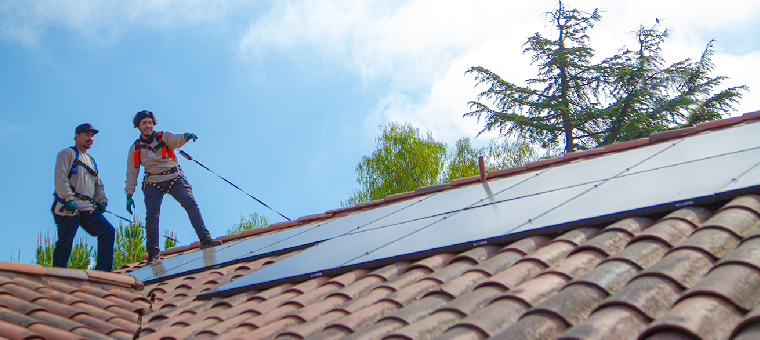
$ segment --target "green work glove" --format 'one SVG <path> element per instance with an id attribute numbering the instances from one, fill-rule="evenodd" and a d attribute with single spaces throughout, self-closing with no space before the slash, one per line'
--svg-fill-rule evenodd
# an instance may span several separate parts
<path id="1" fill-rule="evenodd" d="M 132 209 L 132 207 L 136 207 L 135 206 L 133 199 L 132 200 L 132 195 L 127 195 L 127 209 L 130 214 L 133 214 Z"/>
<path id="2" fill-rule="evenodd" d="M 99 203 L 98 206 L 98 210 L 100 210 L 102 212 L 106 212 L 107 204 L 107 203 L 103 202 L 105 203 Z"/>
<path id="3" fill-rule="evenodd" d="M 76 211 L 76 203 L 74 200 L 70 200 L 65 202 L 65 206 L 66 210 L 71 211 Z"/>
<path id="4" fill-rule="evenodd" d="M 186 133 L 185 132 L 184 137 L 188 142 L 191 138 L 192 139 L 194 143 L 197 139 L 197 136 L 195 134 L 191 133 Z"/>

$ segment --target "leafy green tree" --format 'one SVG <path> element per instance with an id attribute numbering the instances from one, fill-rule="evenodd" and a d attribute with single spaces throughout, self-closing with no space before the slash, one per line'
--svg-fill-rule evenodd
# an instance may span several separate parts
<path id="1" fill-rule="evenodd" d="M 94 247 L 88 246 L 84 238 L 75 241 L 67 266 L 71 269 L 88 269 L 91 263 L 91 259 L 95 254 Z M 53 263 L 53 254 L 55 247 L 55 243 L 49 235 L 49 230 L 44 235 L 41 231 L 38 235 L 38 246 L 36 250 L 36 256 L 37 264 L 44 266 L 52 267 Z M 54 233 L 54 237 L 57 238 L 57 237 Z"/>
<path id="2" fill-rule="evenodd" d="M 526 81 L 527 87 L 518 86 L 503 79 L 493 72 L 483 67 L 472 67 L 465 74 L 475 74 L 476 85 L 488 84 L 489 88 L 478 95 L 477 100 L 469 102 L 471 111 L 465 114 L 485 121 L 484 131 L 496 130 L 508 136 L 515 134 L 546 148 L 561 146 L 568 152 L 644 137 L 654 132 L 694 125 L 701 122 L 718 119 L 731 110 L 748 88 L 744 86 L 733 87 L 712 94 L 726 77 L 710 75 L 714 67 L 710 59 L 713 53 L 713 41 L 709 43 L 697 62 L 688 59 L 666 66 L 660 50 L 668 31 L 660 31 L 657 25 L 650 28 L 641 27 L 636 33 L 638 47 L 633 50 L 626 49 L 598 64 L 590 63 L 595 51 L 588 45 L 588 31 L 601 17 L 596 9 L 590 13 L 566 9 L 560 0 L 556 9 L 546 14 L 558 36 L 553 40 L 545 38 L 538 33 L 528 39 L 524 53 L 531 53 L 533 63 L 538 65 L 538 77 Z"/>
<path id="3" fill-rule="evenodd" d="M 472 67 L 465 74 L 475 74 L 476 84 L 490 84 L 489 88 L 478 95 L 477 99 L 494 102 L 494 108 L 481 101 L 470 101 L 471 112 L 464 115 L 485 119 L 486 124 L 482 132 L 496 130 L 508 136 L 516 135 L 526 138 L 532 143 L 537 143 L 546 148 L 553 145 L 563 145 L 567 153 L 579 147 L 589 147 L 589 142 L 586 137 L 577 135 L 588 135 L 585 125 L 590 115 L 589 108 L 594 106 L 594 100 L 599 81 L 599 70 L 590 61 L 594 51 L 588 44 L 587 30 L 593 26 L 601 17 L 597 9 L 590 13 L 573 9 L 567 10 L 560 1 L 556 10 L 546 14 L 557 32 L 557 38 L 552 40 L 537 33 L 526 41 L 524 53 L 533 53 L 532 62 L 539 66 L 538 77 L 526 81 L 527 87 L 519 86 L 503 79 L 493 72 L 483 67 Z"/>
<path id="4" fill-rule="evenodd" d="M 261 215 L 257 213 L 251 213 L 248 218 L 241 216 L 238 224 L 234 225 L 229 229 L 227 231 L 227 235 L 229 235 L 242 232 L 246 230 L 254 229 L 259 228 L 263 228 L 269 226 L 269 222 L 266 215 Z"/>
<path id="5" fill-rule="evenodd" d="M 495 170 L 519 166 L 535 161 L 541 158 L 536 150 L 530 143 L 520 140 L 515 141 L 494 139 L 490 140 L 488 144 L 481 148 L 474 148 L 468 137 L 461 137 L 456 143 L 454 148 L 450 153 L 447 163 L 447 168 L 443 182 L 450 182 L 455 179 L 465 177 L 474 176 L 479 174 L 479 157 L 483 155 L 484 159 L 485 171 L 488 172 Z"/>
<path id="6" fill-rule="evenodd" d="M 116 270 L 127 264 L 135 263 L 141 261 L 141 255 L 148 253 L 145 245 L 146 237 L 144 229 L 142 227 L 142 222 L 135 217 L 135 220 L 130 222 L 126 227 L 121 222 L 116 230 L 116 243 L 114 248 L 113 269 Z"/>
<path id="7" fill-rule="evenodd" d="M 411 191 L 422 186 L 433 185 L 439 183 L 439 175 L 444 168 L 446 157 L 446 144 L 434 140 L 430 131 L 423 136 L 419 129 L 408 123 L 402 124 L 395 122 L 391 122 L 381 127 L 381 135 L 376 140 L 378 145 L 371 156 L 363 156 L 356 168 L 357 175 L 357 182 L 363 187 L 359 190 L 355 191 L 347 201 L 341 202 L 343 206 L 351 205 L 352 202 L 360 202 L 381 199 L 390 194 Z"/>
<path id="8" fill-rule="evenodd" d="M 492 140 L 483 148 L 475 148 L 468 136 L 457 140 L 452 150 L 447 150 L 446 144 L 435 140 L 430 133 L 423 137 L 417 128 L 408 123 L 403 125 L 393 122 L 385 126 L 381 126 L 381 135 L 377 139 L 378 144 L 371 156 L 364 156 L 356 167 L 357 181 L 363 187 L 354 190 L 349 199 L 339 202 L 343 207 L 355 205 L 359 203 L 380 199 L 388 195 L 411 191 L 420 187 L 451 182 L 455 179 L 479 174 L 479 156 L 484 156 L 486 172 L 507 167 L 519 166 L 538 159 L 538 153 L 527 141 Z"/>

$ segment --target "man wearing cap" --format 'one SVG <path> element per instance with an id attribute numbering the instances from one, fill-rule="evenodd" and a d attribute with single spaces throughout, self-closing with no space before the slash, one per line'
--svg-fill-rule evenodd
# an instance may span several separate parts
<path id="1" fill-rule="evenodd" d="M 108 272 L 112 271 L 114 240 L 115 232 L 113 226 L 104 218 L 103 214 L 106 210 L 107 200 L 97 166 L 93 158 L 87 154 L 87 150 L 93 145 L 94 137 L 98 132 L 91 124 L 81 124 L 75 130 L 75 146 L 63 149 L 57 155 L 54 178 L 55 182 L 55 200 L 51 208 L 57 228 L 58 239 L 55 245 L 53 256 L 53 266 L 66 268 L 69 260 L 75 235 L 80 225 L 89 234 L 98 239 L 97 264 L 94 269 Z"/>
<path id="2" fill-rule="evenodd" d="M 211 238 L 209 231 L 205 227 L 201 214 L 192 192 L 192 188 L 184 176 L 173 152 L 191 140 L 195 141 L 198 137 L 191 133 L 177 134 L 167 131 L 154 131 L 153 128 L 156 123 L 155 115 L 149 111 L 140 111 L 133 118 L 134 127 L 140 130 L 140 138 L 133 143 L 128 152 L 125 194 L 127 195 L 127 209 L 131 215 L 134 204 L 132 197 L 135 190 L 140 164 L 145 167 L 142 185 L 146 210 L 146 238 L 149 266 L 160 261 L 159 254 L 158 239 L 160 207 L 164 194 L 169 194 L 176 199 L 186 211 L 193 227 L 200 241 L 200 249 L 221 245 L 222 242 Z"/>

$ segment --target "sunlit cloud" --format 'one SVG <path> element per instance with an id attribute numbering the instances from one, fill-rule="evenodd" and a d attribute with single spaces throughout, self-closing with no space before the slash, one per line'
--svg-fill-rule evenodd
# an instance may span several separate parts
<path id="1" fill-rule="evenodd" d="M 377 134 L 377 126 L 392 121 L 407 121 L 432 132 L 435 137 L 450 143 L 464 135 L 475 136 L 483 127 L 473 118 L 461 118 L 468 110 L 468 102 L 475 99 L 478 92 L 473 77 L 463 75 L 470 66 L 483 66 L 496 72 L 509 81 L 520 83 L 536 74 L 528 56 L 522 54 L 523 42 L 536 31 L 550 37 L 553 33 L 544 21 L 542 14 L 553 9 L 557 2 L 548 0 L 518 3 L 498 1 L 459 2 L 455 1 L 408 1 L 391 5 L 386 1 L 345 2 L 308 0 L 276 3 L 269 13 L 252 21 L 238 45 L 239 53 L 248 58 L 262 58 L 272 53 L 279 54 L 293 62 L 306 63 L 332 63 L 357 74 L 368 84 L 383 84 L 383 92 L 376 108 L 367 114 L 364 128 L 369 135 Z M 760 4 L 748 1 L 727 1 L 717 8 L 709 2 L 680 1 L 674 2 L 650 1 L 616 3 L 590 1 L 566 1 L 565 5 L 587 11 L 599 7 L 603 18 L 591 32 L 592 44 L 600 57 L 609 56 L 625 45 L 635 44 L 630 34 L 642 25 L 651 26 L 659 20 L 661 27 L 670 29 L 671 33 L 664 50 L 667 62 L 675 62 L 687 58 L 698 58 L 714 32 L 742 35 L 742 30 L 758 26 Z M 736 56 L 715 54 L 716 74 L 732 77 L 725 85 L 745 84 L 756 89 L 760 73 L 753 65 L 757 65 L 755 55 Z M 757 107 L 760 103 L 746 100 L 751 96 L 746 96 L 738 111 L 748 112 L 747 104 Z"/>

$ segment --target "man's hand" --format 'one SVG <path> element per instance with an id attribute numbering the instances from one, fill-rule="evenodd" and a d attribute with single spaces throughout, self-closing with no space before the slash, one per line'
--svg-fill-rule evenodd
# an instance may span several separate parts
<path id="1" fill-rule="evenodd" d="M 197 136 L 195 134 L 191 133 L 186 133 L 185 132 L 184 137 L 188 142 L 191 138 L 192 139 L 194 143 L 197 139 Z"/>
<path id="2" fill-rule="evenodd" d="M 65 206 L 66 210 L 71 211 L 76 211 L 76 204 L 75 200 L 70 200 L 65 202 Z"/>
<path id="3" fill-rule="evenodd" d="M 98 209 L 99 210 L 104 213 L 105 211 L 106 213 L 107 203 L 103 202 L 105 203 L 99 203 L 97 207 Z"/>
<path id="4" fill-rule="evenodd" d="M 132 195 L 127 195 L 127 209 L 130 214 L 133 214 L 132 209 L 135 205 L 133 199 L 132 200 Z"/>

